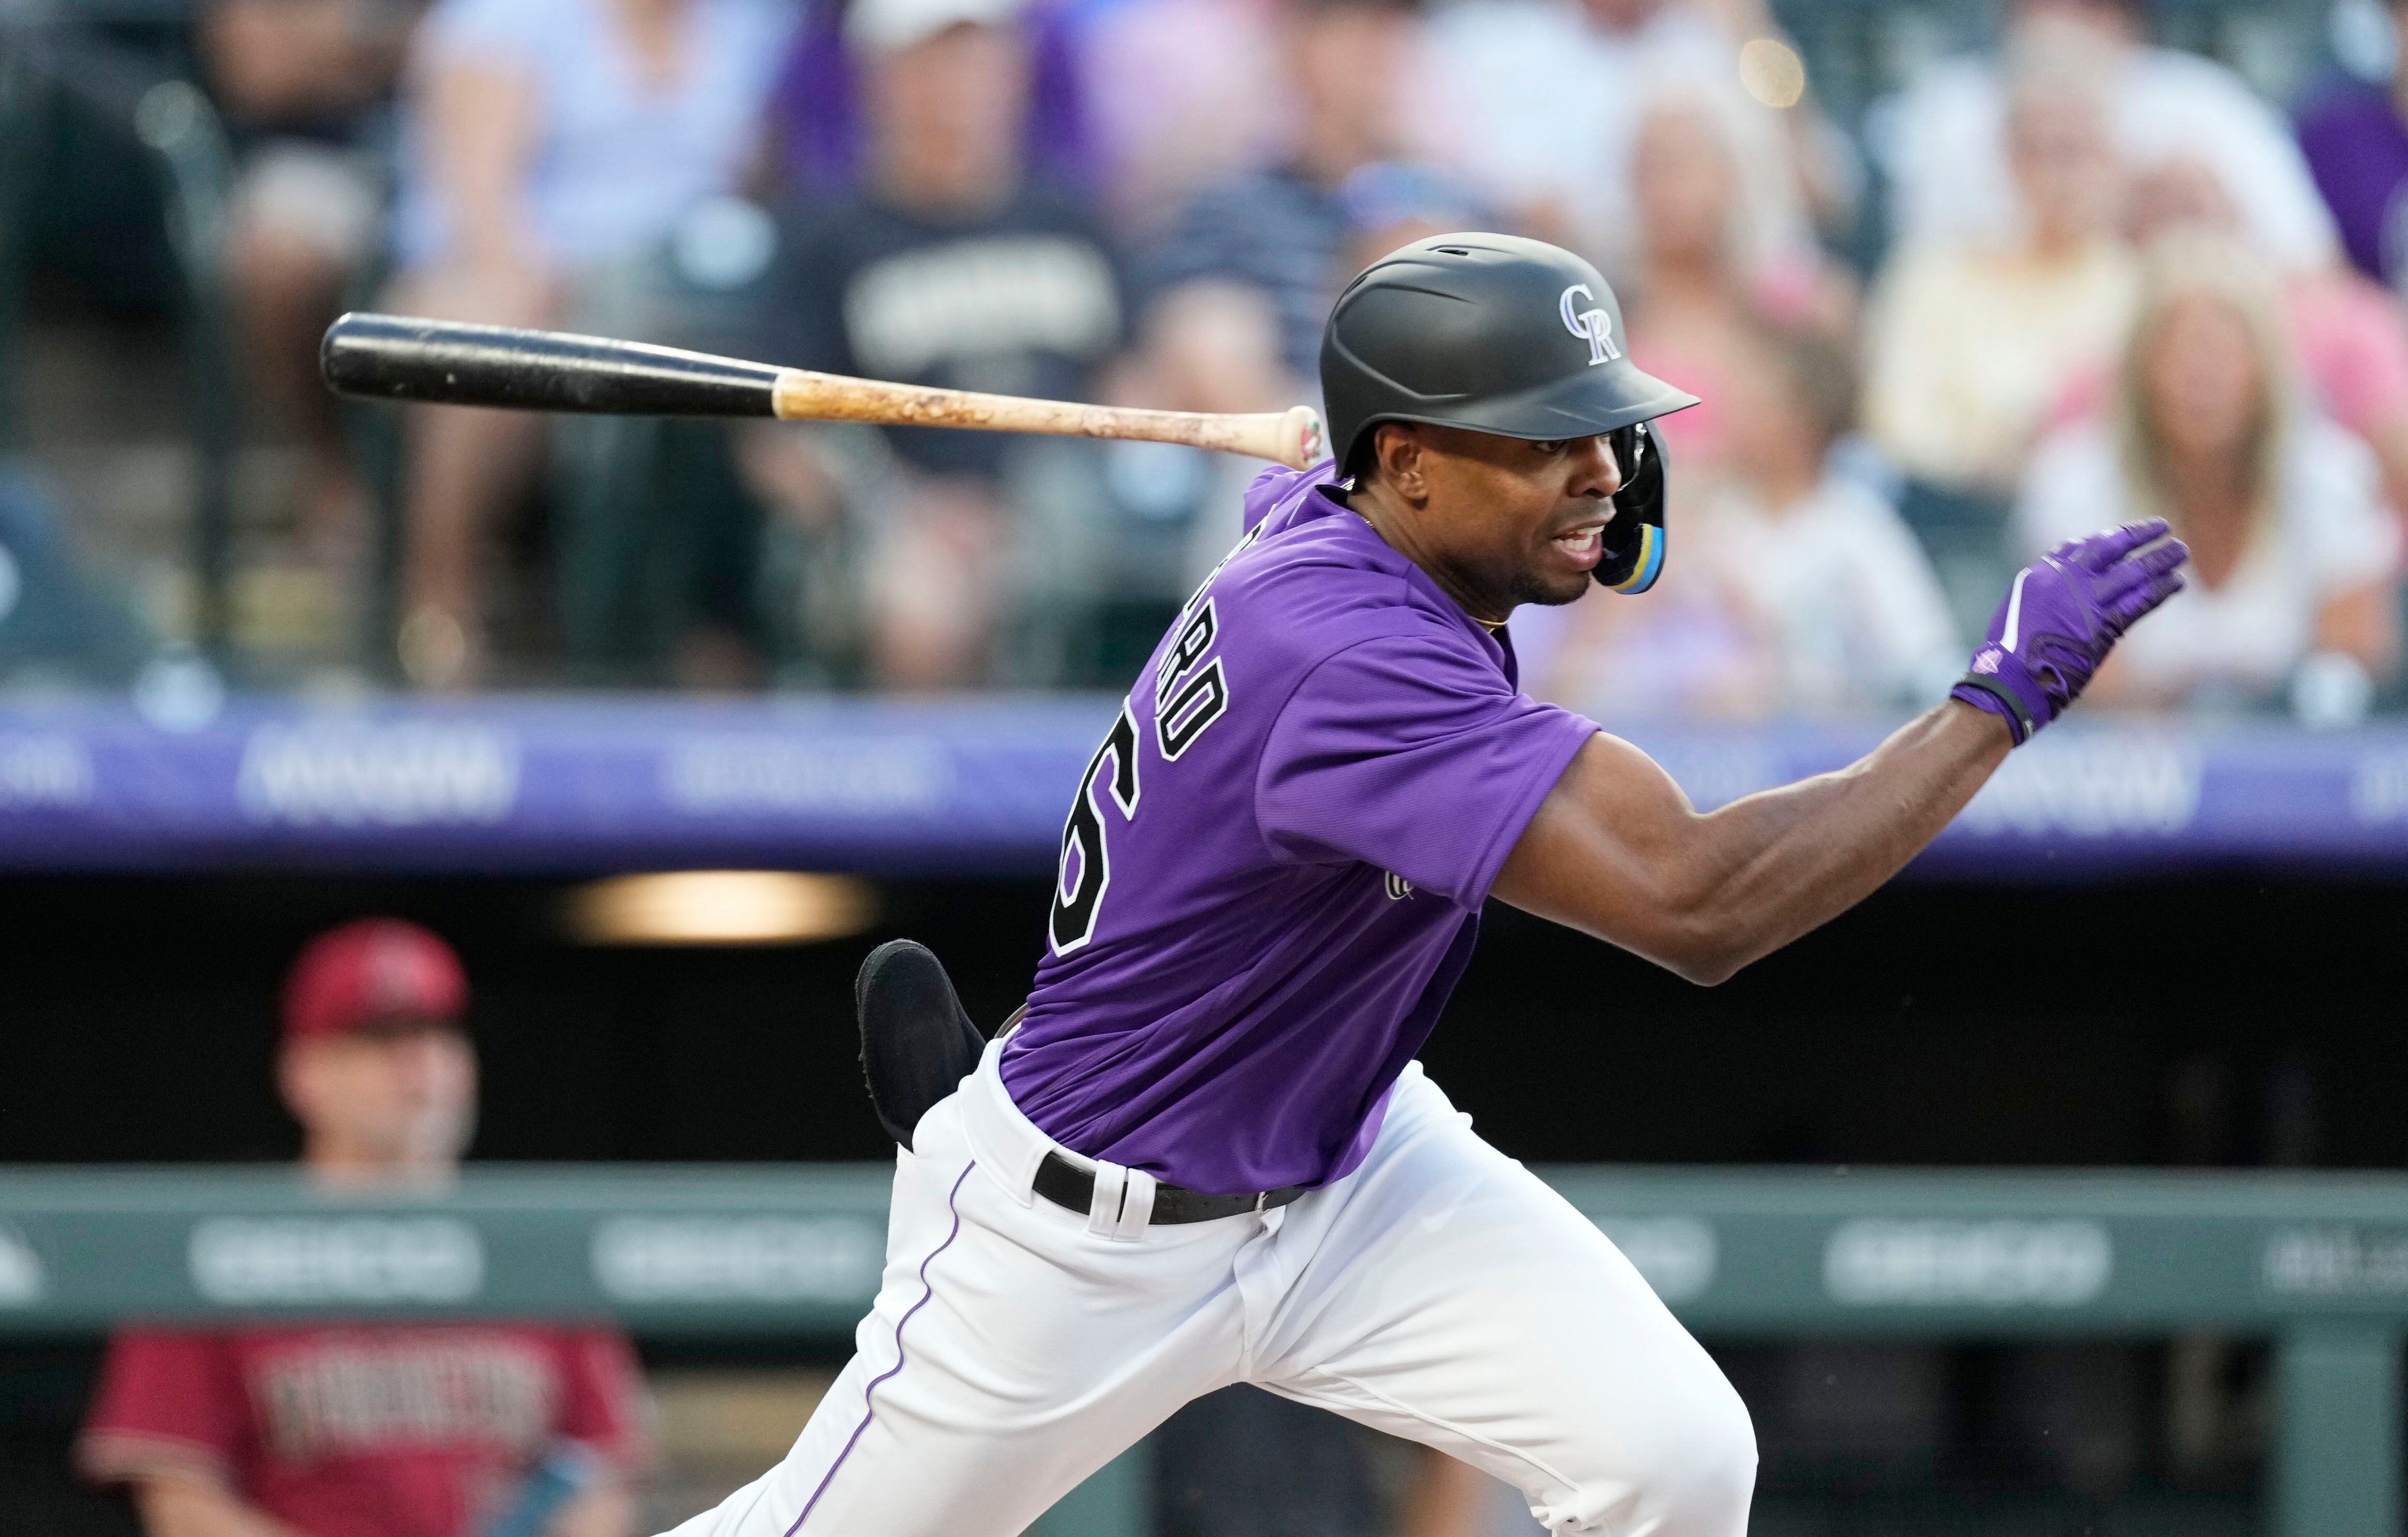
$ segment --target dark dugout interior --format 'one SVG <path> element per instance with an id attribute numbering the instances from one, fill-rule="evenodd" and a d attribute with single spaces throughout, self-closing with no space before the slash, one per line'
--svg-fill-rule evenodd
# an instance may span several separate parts
<path id="1" fill-rule="evenodd" d="M 2408 885 L 2229 872 L 2118 884 L 1958 885 L 1909 879 L 1719 989 L 1699 990 L 1624 954 L 1499 907 L 1425 1060 L 1491 1140 L 1528 1161 L 1970 1166 L 2408 1167 L 2399 1003 L 2408 979 Z M 921 937 L 946 958 L 974 1015 L 990 1030 L 1018 1003 L 1036 961 L 1047 892 L 1038 881 L 886 883 L 873 931 L 823 946 L 604 950 L 573 945 L 560 920 L 572 880 L 261 875 L 0 879 L 0 1163 L 281 1160 L 298 1145 L 269 1085 L 280 973 L 308 935 L 350 918 L 384 912 L 423 920 L 458 943 L 470 967 L 485 1088 L 475 1157 L 495 1160 L 733 1161 L 885 1158 L 859 1082 L 849 986 L 860 956 L 885 936 Z M 1712 1340 L 1756 1416 L 1764 1459 L 1757 1533 L 2181 1531 L 2191 1537 L 2256 1530 L 2269 1403 L 2263 1346 L 2221 1339 L 2009 1345 Z M 0 1346 L 0 1531 L 132 1531 L 123 1503 L 75 1489 L 64 1459 L 97 1357 L 94 1341 Z M 1161 1438 L 1158 1537 L 1233 1537 L 1196 1523 L 1177 1459 L 1200 1432 Z M 654 1365 L 796 1360 L 793 1344 L 646 1342 Z"/>
<path id="2" fill-rule="evenodd" d="M 1492 904 L 1479 954 L 1424 1058 L 1432 1074 L 1496 1144 L 1530 1161 L 1976 1165 L 2408 1166 L 2408 1122 L 2397 1100 L 2407 1061 L 2397 1003 L 2408 982 L 2408 885 L 2221 875 L 2110 885 L 1963 886 L 1906 880 L 1717 989 L 1698 989 L 1627 955 Z M 486 1073 L 477 1158 L 586 1160 L 859 1160 L 886 1156 L 859 1084 L 849 984 L 860 957 L 882 938 L 909 933 L 938 948 L 981 1023 L 991 1030 L 1020 1002 L 1041 944 L 1042 883 L 949 881 L 883 885 L 878 927 L 848 940 L 801 946 L 595 949 L 572 945 L 560 923 L 567 880 L 256 875 L 0 878 L 0 1163 L 247 1160 L 292 1157 L 298 1142 L 269 1085 L 280 974 L 308 935 L 351 917 L 387 912 L 424 921 L 461 946 L 477 991 L 471 1018 Z"/>

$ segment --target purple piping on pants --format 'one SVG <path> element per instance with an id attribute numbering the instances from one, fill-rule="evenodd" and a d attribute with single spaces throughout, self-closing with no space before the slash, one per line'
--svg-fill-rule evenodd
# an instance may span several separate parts
<path id="1" fill-rule="evenodd" d="M 928 1278 L 928 1267 L 958 1236 L 961 1221 L 955 1203 L 959 1189 L 976 1165 L 972 1160 L 949 1193 L 947 1205 L 954 1219 L 947 1236 L 924 1260 L 918 1271 L 924 1293 L 899 1319 L 896 1330 L 896 1364 L 872 1380 L 865 1389 L 865 1412 L 862 1419 L 793 1524 L 786 1530 L 784 1537 L 795 1537 L 869 1425 L 873 1416 L 870 1399 L 876 1388 L 899 1373 L 904 1365 L 902 1332 L 911 1317 L 933 1298 L 933 1285 Z"/>

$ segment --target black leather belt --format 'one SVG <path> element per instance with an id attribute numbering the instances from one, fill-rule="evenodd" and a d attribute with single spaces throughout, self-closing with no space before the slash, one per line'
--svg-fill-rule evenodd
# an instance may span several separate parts
<path id="1" fill-rule="evenodd" d="M 1150 1220 L 1152 1224 L 1185 1224 L 1282 1207 L 1306 1193 L 1306 1186 L 1292 1186 L 1256 1194 L 1206 1195 L 1166 1183 L 1157 1183 Z M 1049 1152 L 1040 1163 L 1033 1183 L 1034 1191 L 1058 1205 L 1085 1216 L 1092 1210 L 1095 1182 L 1094 1173 L 1080 1169 L 1059 1154 Z"/>

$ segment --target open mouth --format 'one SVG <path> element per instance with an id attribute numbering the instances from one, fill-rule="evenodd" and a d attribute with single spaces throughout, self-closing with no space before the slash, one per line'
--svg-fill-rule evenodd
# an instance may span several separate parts
<path id="1" fill-rule="evenodd" d="M 1601 557 L 1603 522 L 1582 524 L 1553 536 L 1549 543 L 1576 565 L 1584 569 L 1593 567 Z"/>

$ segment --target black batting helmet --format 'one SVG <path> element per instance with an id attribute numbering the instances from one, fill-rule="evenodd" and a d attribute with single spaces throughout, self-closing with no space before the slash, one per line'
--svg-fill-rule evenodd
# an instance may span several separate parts
<path id="1" fill-rule="evenodd" d="M 1362 469 L 1377 422 L 1435 423 L 1535 441 L 1612 434 L 1626 480 L 1596 579 L 1622 592 L 1644 591 L 1661 569 L 1665 468 L 1659 437 L 1644 427 L 1649 420 L 1698 404 L 1697 398 L 1641 371 L 1629 362 L 1618 303 L 1597 268 L 1570 251 L 1535 239 L 1481 232 L 1426 237 L 1390 254 L 1359 274 L 1340 295 L 1324 333 L 1320 372 L 1332 447 L 1349 475 Z"/>

